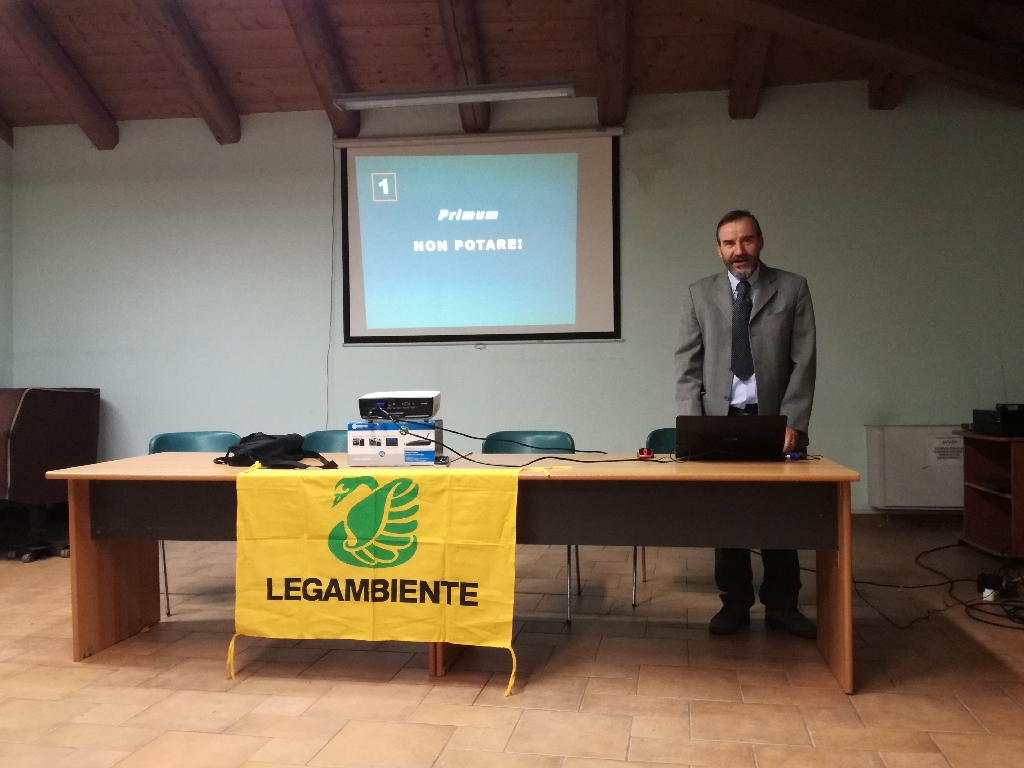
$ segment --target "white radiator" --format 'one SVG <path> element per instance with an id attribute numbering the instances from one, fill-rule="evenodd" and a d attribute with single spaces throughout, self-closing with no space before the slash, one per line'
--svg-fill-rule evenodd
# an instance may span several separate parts
<path id="1" fill-rule="evenodd" d="M 963 442 L 961 437 L 953 434 L 960 426 L 907 426 L 867 425 L 868 488 L 869 504 L 878 509 L 954 509 L 963 507 Z"/>

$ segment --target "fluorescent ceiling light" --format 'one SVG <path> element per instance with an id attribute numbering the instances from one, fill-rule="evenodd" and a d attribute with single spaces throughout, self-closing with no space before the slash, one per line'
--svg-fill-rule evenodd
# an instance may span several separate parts
<path id="1" fill-rule="evenodd" d="M 336 95 L 334 102 L 341 109 L 356 110 L 385 107 L 472 103 L 558 97 L 575 97 L 575 91 L 571 81 L 469 86 L 440 89 L 427 89 L 411 91 L 371 92 L 359 92 Z"/>

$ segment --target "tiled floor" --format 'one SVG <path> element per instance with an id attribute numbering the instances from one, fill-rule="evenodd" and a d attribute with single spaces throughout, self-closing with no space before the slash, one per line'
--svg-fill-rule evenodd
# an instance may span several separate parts
<path id="1" fill-rule="evenodd" d="M 765 632 L 758 615 L 749 632 L 729 638 L 709 638 L 706 623 L 718 606 L 711 575 L 711 551 L 648 549 L 648 577 L 635 610 L 630 605 L 630 549 L 581 549 L 585 585 L 570 631 L 564 623 L 564 548 L 522 547 L 519 553 L 515 637 L 519 674 L 514 696 L 503 697 L 510 664 L 507 652 L 475 649 L 464 654 L 449 677 L 428 679 L 424 645 L 239 640 L 235 681 L 225 675 L 225 651 L 232 632 L 233 544 L 172 542 L 168 545 L 174 615 L 159 626 L 76 665 L 70 661 L 69 562 L 57 559 L 28 564 L 0 561 L 0 766 L 212 768 L 287 765 L 401 768 L 601 768 L 681 765 L 756 768 L 1021 768 L 1024 764 L 1024 634 L 969 621 L 960 608 L 944 611 L 901 631 L 858 598 L 855 611 L 857 695 L 843 695 L 812 643 Z M 912 564 L 917 551 L 955 541 L 951 524 L 866 517 L 855 520 L 855 570 L 859 579 L 923 584 L 934 578 Z M 894 590 L 862 586 L 862 595 L 900 625 L 943 604 L 944 589 Z M 958 577 L 974 577 L 989 561 L 962 547 L 929 555 L 928 562 Z M 802 597 L 812 613 L 812 587 Z M 957 594 L 974 597 L 968 583 Z"/>

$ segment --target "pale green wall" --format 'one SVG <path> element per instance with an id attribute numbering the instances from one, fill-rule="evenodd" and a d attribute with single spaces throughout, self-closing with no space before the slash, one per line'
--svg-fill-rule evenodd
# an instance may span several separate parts
<path id="1" fill-rule="evenodd" d="M 864 423 L 964 422 L 973 407 L 1024 399 L 1024 281 L 1018 267 L 1024 224 L 1024 113 L 940 88 L 916 88 L 895 112 L 869 112 L 863 83 L 769 89 L 755 121 L 730 121 L 722 93 L 634 98 L 622 145 L 622 342 L 343 349 L 336 327 L 327 384 L 332 166 L 328 122 L 316 113 L 246 117 L 241 144 L 220 148 L 198 120 L 122 124 L 122 142 L 113 152 L 95 152 L 75 128 L 23 129 L 14 158 L 15 384 L 93 384 L 105 392 L 103 455 L 110 457 L 143 452 L 151 433 L 176 429 L 224 428 L 236 431 L 307 431 L 324 427 L 330 389 L 330 427 L 354 418 L 357 395 L 376 389 L 439 388 L 448 425 L 477 435 L 500 428 L 560 428 L 572 432 L 580 447 L 634 452 L 650 429 L 674 422 L 672 357 L 680 296 L 688 283 L 716 270 L 713 225 L 725 210 L 742 205 L 755 209 L 766 231 L 765 261 L 808 277 L 819 320 L 819 386 L 811 428 L 812 448 L 862 471 L 866 467 Z M 559 105 L 502 106 L 495 110 L 494 129 L 594 124 L 594 101 L 581 99 Z M 365 134 L 458 132 L 457 111 L 446 109 L 366 114 Z M 853 505 L 866 507 L 866 485 L 860 484 Z"/>
<path id="2" fill-rule="evenodd" d="M 915 89 L 896 112 L 867 111 L 863 84 L 770 89 L 755 121 L 729 121 L 716 94 L 636 100 L 630 107 L 630 137 L 624 159 L 624 248 L 634 266 L 626 271 L 627 313 L 636 328 L 642 315 L 654 325 L 647 344 L 658 349 L 672 346 L 672 329 L 667 327 L 684 284 L 716 269 L 712 228 L 719 215 L 733 206 L 755 210 L 765 231 L 764 261 L 808 277 L 818 323 L 819 375 L 811 429 L 812 449 L 863 472 L 866 468 L 865 423 L 942 424 L 970 421 L 972 408 L 1024 399 L 1024 279 L 1020 267 L 1024 234 L 1024 113 L 943 89 Z M 668 359 L 657 370 L 659 406 L 671 397 Z M 866 507 L 866 482 L 854 491 L 854 506 Z"/>
<path id="3" fill-rule="evenodd" d="M 12 277 L 13 257 L 12 230 L 12 199 L 13 185 L 12 162 L 12 149 L 5 143 L 0 140 L 0 387 L 13 386 L 13 340 Z"/>
<path id="4" fill-rule="evenodd" d="M 304 113 L 243 120 L 243 142 L 220 147 L 200 120 L 176 120 L 121 123 L 121 143 L 112 151 L 96 152 L 75 126 L 28 129 L 21 132 L 15 157 L 15 380 L 18 385 L 97 386 L 102 390 L 101 455 L 108 458 L 146 452 L 150 435 L 162 431 L 198 429 L 280 432 L 323 427 L 330 274 L 332 159 L 329 125 L 322 114 Z"/>

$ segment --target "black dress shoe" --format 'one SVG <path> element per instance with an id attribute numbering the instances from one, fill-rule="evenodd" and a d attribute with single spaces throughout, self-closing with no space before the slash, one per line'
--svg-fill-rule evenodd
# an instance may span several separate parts
<path id="1" fill-rule="evenodd" d="M 806 639 L 815 639 L 817 635 L 815 624 L 796 609 L 765 611 L 765 622 L 768 627 L 781 630 L 791 635 Z"/>
<path id="2" fill-rule="evenodd" d="M 750 624 L 749 609 L 737 606 L 725 606 L 710 620 L 709 627 L 710 633 L 716 635 L 731 635 Z"/>

